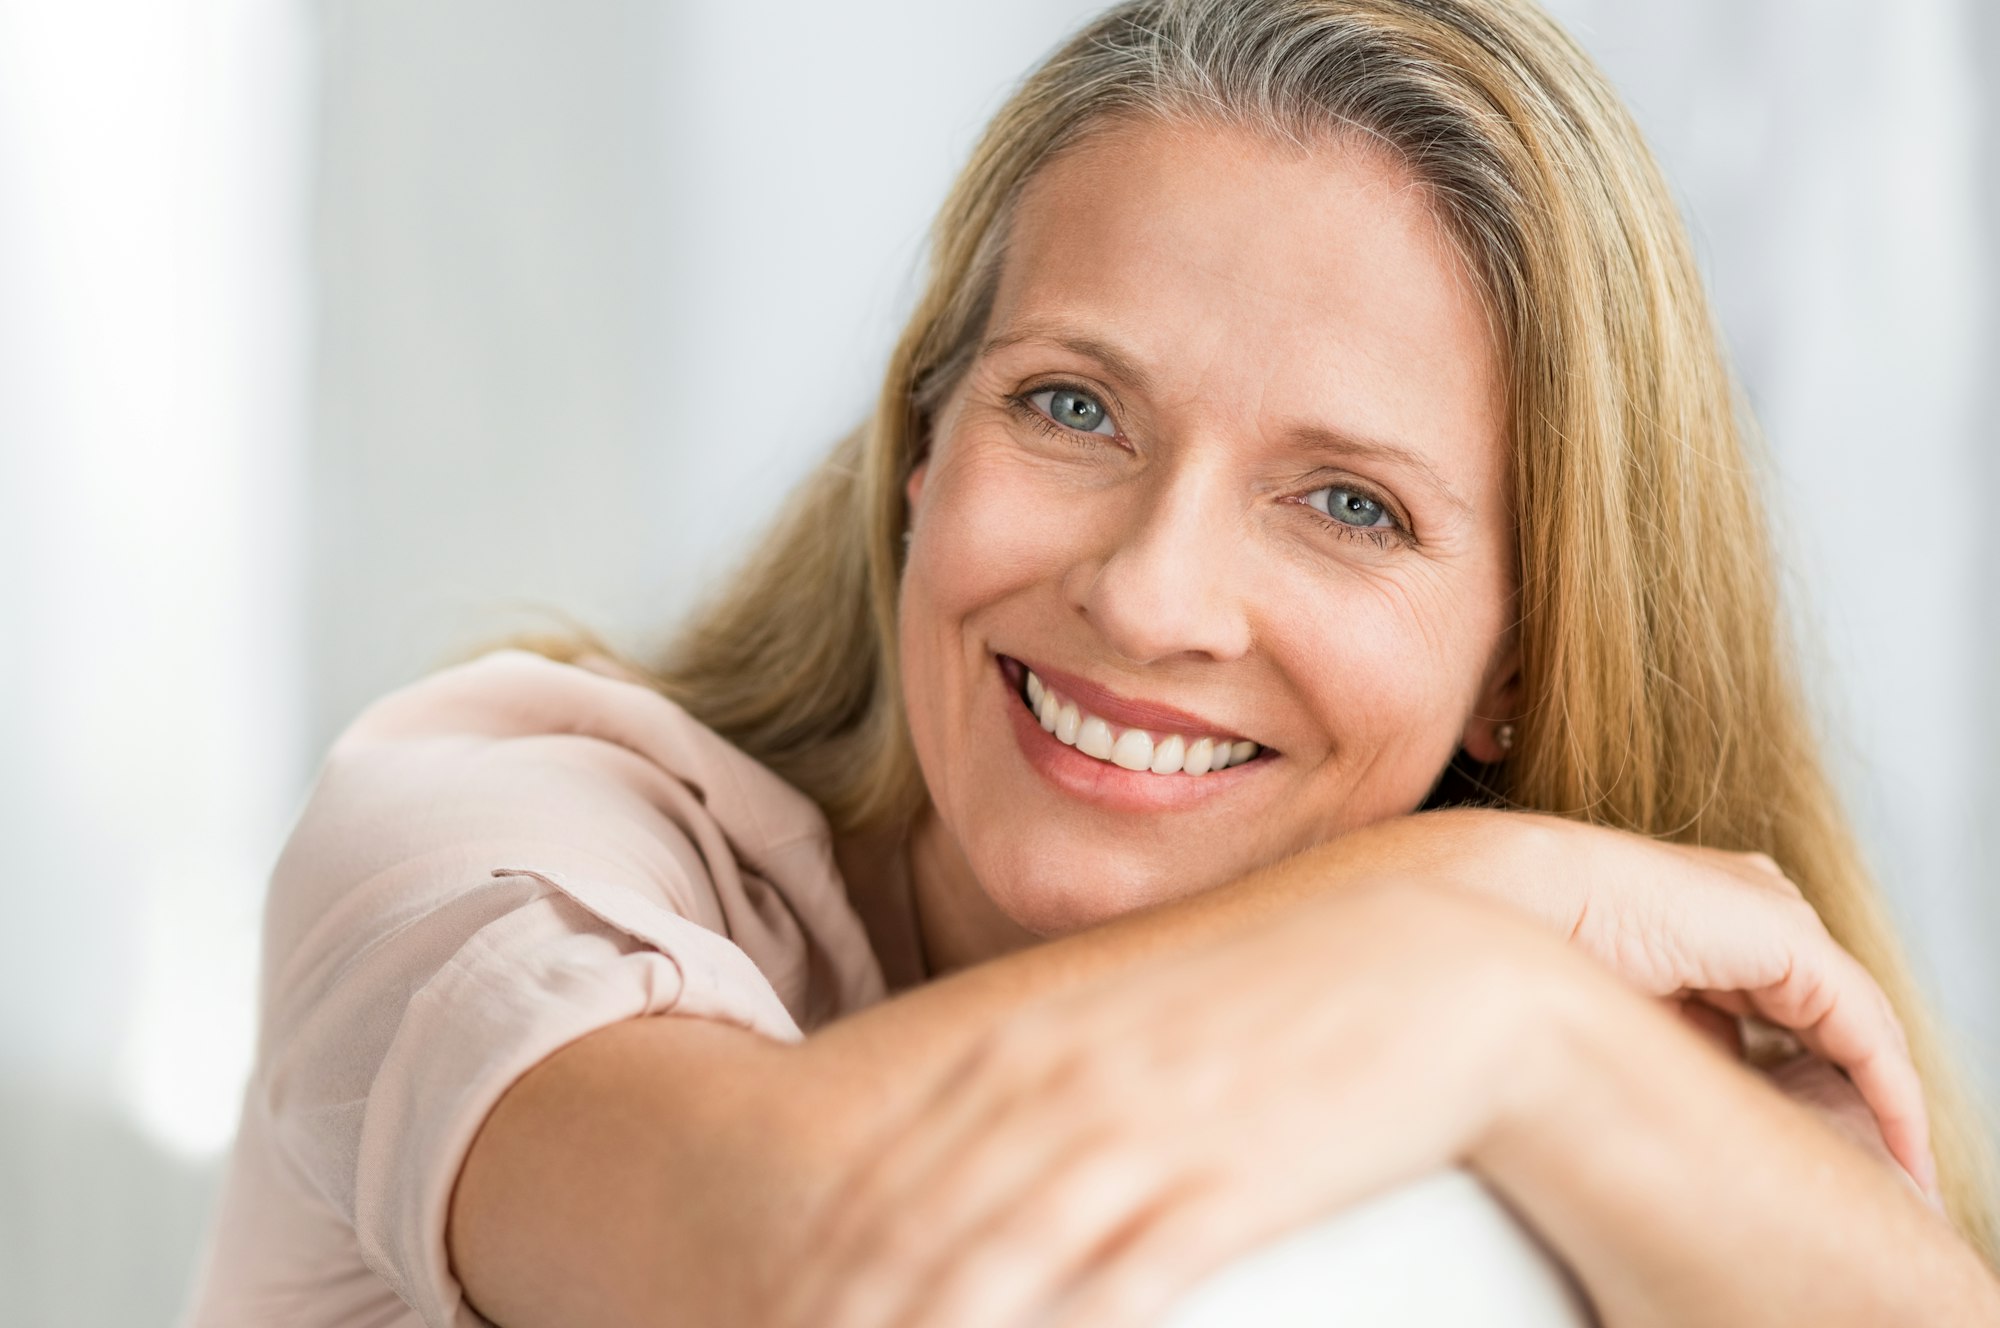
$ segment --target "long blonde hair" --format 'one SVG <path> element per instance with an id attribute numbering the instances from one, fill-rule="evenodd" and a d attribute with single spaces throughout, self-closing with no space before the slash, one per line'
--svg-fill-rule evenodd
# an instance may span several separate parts
<path id="1" fill-rule="evenodd" d="M 924 448 L 927 425 L 964 375 L 984 331 L 1015 202 L 1029 175 L 1090 131 L 1118 120 L 1178 120 L 1253 130 L 1307 148 L 1328 133 L 1363 133 L 1394 151 L 1423 185 L 1475 274 L 1508 356 L 1525 710 L 1505 765 L 1481 772 L 1497 801 L 1677 841 L 1770 854 L 1806 894 L 1834 936 L 1870 970 L 1901 1014 L 1928 1094 L 1947 1209 L 1961 1233 L 2000 1268 L 1990 1146 L 1977 1106 L 1916 984 L 1824 768 L 1780 610 L 1771 548 L 1752 467 L 1762 450 L 1726 360 L 1674 202 L 1639 132 L 1600 70 L 1550 18 L 1525 0 L 1134 0 L 1094 19 L 1030 73 L 991 122 L 933 224 L 927 283 L 890 360 L 874 410 L 795 491 L 779 521 L 736 576 L 694 612 L 650 665 L 623 655 L 590 630 L 506 640 L 563 659 L 594 649 L 615 658 L 812 797 L 843 834 L 908 822 L 927 797 L 903 716 L 896 624 L 906 478 Z"/>

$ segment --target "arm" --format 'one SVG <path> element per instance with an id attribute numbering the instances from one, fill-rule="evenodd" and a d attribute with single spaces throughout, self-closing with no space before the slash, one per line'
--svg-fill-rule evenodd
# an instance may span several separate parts
<path id="1" fill-rule="evenodd" d="M 643 1322 L 668 1303 L 704 1322 L 740 1322 L 777 1287 L 807 1238 L 808 1221 L 889 1123 L 908 1120 L 973 1046 L 1019 1011 L 1143 966 L 1151 958 L 1212 948 L 1222 937 L 1371 880 L 1490 878 L 1486 893 L 1507 894 L 1493 830 L 1502 813 L 1465 812 L 1399 818 L 1350 833 L 1226 885 L 962 970 L 825 1027 L 797 1047 L 695 1020 L 645 1019 L 583 1037 L 523 1076 L 501 1100 L 471 1147 L 451 1208 L 447 1250 L 471 1304 L 510 1328 L 573 1322 L 611 1326 Z M 1626 944 L 1608 905 L 1592 915 L 1614 950 L 1646 955 L 1675 951 L 1650 917 Z M 1726 972 L 1706 973 L 1698 983 L 1670 971 L 1643 975 L 1662 987 L 1731 988 Z M 1721 912 L 1723 939 L 1755 936 L 1758 914 Z M 1544 888 L 1546 919 L 1562 934 L 1574 932 L 1559 896 Z M 1819 991 L 1842 990 L 1803 960 L 1795 971 Z M 1694 936 L 1678 947 L 1699 954 L 1712 937 Z M 1685 853 L 1633 841 L 1646 853 Z"/>
<path id="2" fill-rule="evenodd" d="M 474 1140 L 452 1196 L 446 1242 L 453 1269 L 474 1308 L 507 1328 L 571 1325 L 612 1328 L 653 1322 L 667 1305 L 695 1324 L 752 1323 L 806 1232 L 806 1221 L 856 1154 L 874 1141 L 881 1122 L 907 1116 L 972 1044 L 1011 1013 L 1033 1002 L 1131 969 L 1152 956 L 1212 946 L 1220 935 L 1380 872 L 1383 859 L 1421 863 L 1439 835 L 1460 826 L 1451 812 L 1373 825 L 1200 895 L 1163 904 L 950 974 L 826 1026 L 792 1046 L 716 1021 L 668 1017 L 628 1020 L 580 1038 L 533 1067 L 503 1095 Z"/>
<path id="3" fill-rule="evenodd" d="M 1530 1107 L 1492 1135 L 1472 1161 L 1573 1266 L 1609 1328 L 1680 1323 L 1780 1324 L 2000 1323 L 2000 1287 L 1978 1257 L 1902 1178 L 1818 1116 L 1783 1097 L 1753 1070 L 1722 1055 L 1664 1012 L 1593 974 L 1560 1003 L 1551 1059 Z"/>

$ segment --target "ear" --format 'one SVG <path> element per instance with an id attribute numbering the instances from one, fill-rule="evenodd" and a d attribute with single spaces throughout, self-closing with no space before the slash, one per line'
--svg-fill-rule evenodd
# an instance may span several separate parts
<path id="1" fill-rule="evenodd" d="M 905 492 L 911 520 L 914 521 L 914 512 L 918 506 L 929 463 L 929 456 L 927 455 L 916 463 L 906 481 Z"/>
<path id="2" fill-rule="evenodd" d="M 1507 754 L 1495 736 L 1500 724 L 1516 722 L 1522 702 L 1521 656 L 1517 634 L 1511 633 L 1489 669 L 1462 738 L 1462 745 L 1472 759 L 1483 764 L 1493 764 L 1504 760 Z"/>

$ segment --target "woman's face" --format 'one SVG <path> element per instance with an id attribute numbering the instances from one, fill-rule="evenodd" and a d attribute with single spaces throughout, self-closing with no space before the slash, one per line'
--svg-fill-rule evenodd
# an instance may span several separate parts
<path id="1" fill-rule="evenodd" d="M 1148 904 L 1201 891 L 1366 823 L 1416 809 L 1461 742 L 1480 760 L 1498 759 L 1491 728 L 1512 710 L 1512 553 L 1502 372 L 1471 278 L 1409 174 L 1373 147 L 1331 145 L 1293 154 L 1237 131 L 1126 125 L 1090 136 L 1027 183 L 980 354 L 933 422 L 928 451 L 907 482 L 915 534 L 900 596 L 901 661 L 911 731 L 938 817 L 980 888 L 1012 923 L 1042 937 L 1062 934 Z M 1124 740 L 1103 760 L 1047 732 L 1022 696 L 1023 665 L 1077 707 L 1083 748 Z M 1212 773 L 1152 773 L 1217 737 L 1260 744 L 1259 757 Z"/>

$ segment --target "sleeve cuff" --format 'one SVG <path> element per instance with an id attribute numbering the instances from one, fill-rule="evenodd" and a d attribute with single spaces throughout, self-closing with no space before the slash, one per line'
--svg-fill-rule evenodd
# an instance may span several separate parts
<path id="1" fill-rule="evenodd" d="M 530 1068 L 574 1040 L 625 1019 L 668 1013 L 723 1020 L 783 1042 L 803 1041 L 802 1032 L 761 970 L 736 943 L 624 886 L 531 863 L 493 869 L 491 875 L 530 877 L 542 887 L 534 898 L 480 929 L 409 1001 L 369 1095 L 359 1143 L 354 1223 L 363 1259 L 432 1328 L 495 1328 L 464 1302 L 462 1288 L 448 1266 L 445 1231 L 451 1193 L 473 1138 L 501 1095 Z"/>

